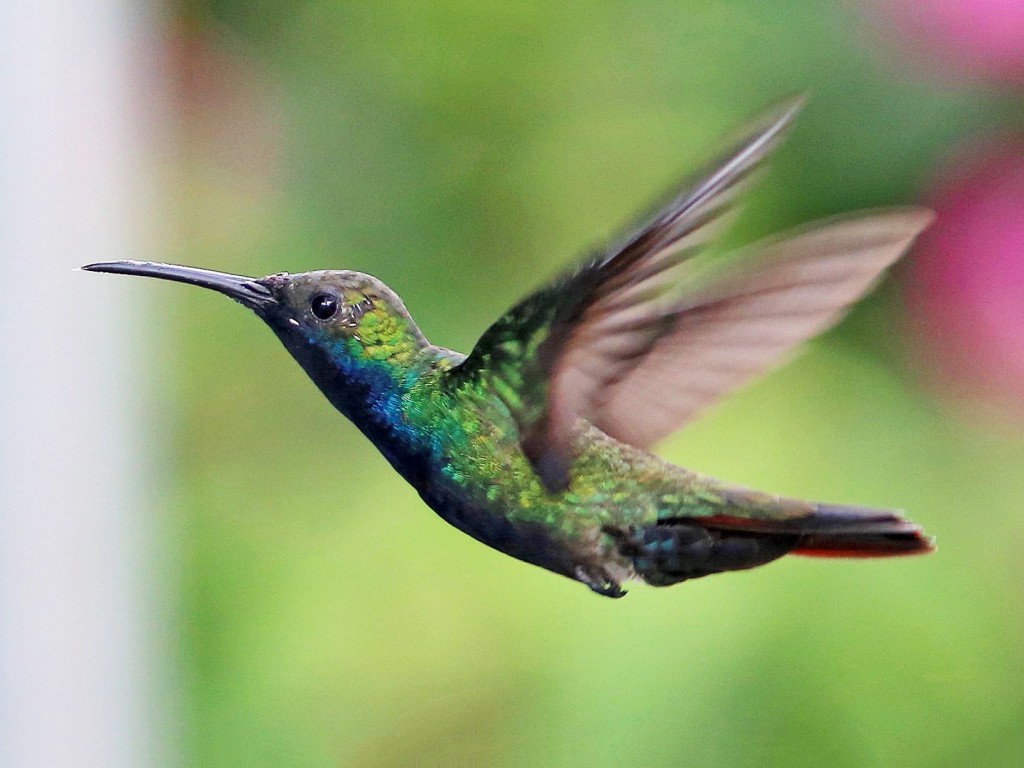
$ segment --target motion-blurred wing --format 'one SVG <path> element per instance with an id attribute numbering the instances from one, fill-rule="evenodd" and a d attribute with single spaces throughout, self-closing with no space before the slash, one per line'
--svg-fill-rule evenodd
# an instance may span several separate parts
<path id="1" fill-rule="evenodd" d="M 851 304 L 873 287 L 882 272 L 898 258 L 934 217 L 925 209 L 898 209 L 820 223 L 801 233 L 755 246 L 741 259 L 732 275 L 723 274 L 698 302 L 682 304 L 643 359 L 632 366 L 628 375 L 602 390 L 600 399 L 586 416 L 611 437 L 645 448 L 690 421 L 699 410 L 783 361 L 796 346 L 834 324 Z M 551 395 L 551 407 L 556 410 L 572 399 L 562 388 L 569 389 L 582 374 L 577 370 L 560 371 Z"/>
<path id="2" fill-rule="evenodd" d="M 455 376 L 481 380 L 505 401 L 517 422 L 523 447 L 548 489 L 565 486 L 576 420 L 581 416 L 601 425 L 599 410 L 613 384 L 621 383 L 673 325 L 679 301 L 674 295 L 685 281 L 687 261 L 727 224 L 739 193 L 745 188 L 753 171 L 775 147 L 803 101 L 795 99 L 761 120 L 742 140 L 631 235 L 592 260 L 516 305 L 487 330 Z"/>

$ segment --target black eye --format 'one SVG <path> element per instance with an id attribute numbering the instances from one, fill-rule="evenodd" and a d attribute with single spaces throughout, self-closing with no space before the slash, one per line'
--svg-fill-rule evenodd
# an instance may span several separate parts
<path id="1" fill-rule="evenodd" d="M 331 318 L 338 312 L 339 302 L 337 297 L 326 293 L 319 293 L 310 298 L 310 307 L 313 315 L 322 320 L 327 320 Z"/>

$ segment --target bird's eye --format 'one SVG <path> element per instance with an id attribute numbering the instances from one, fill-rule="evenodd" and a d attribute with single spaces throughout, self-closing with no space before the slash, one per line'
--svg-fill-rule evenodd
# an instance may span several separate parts
<path id="1" fill-rule="evenodd" d="M 338 298 L 333 295 L 325 293 L 317 293 L 310 300 L 310 308 L 314 316 L 322 320 L 327 320 L 333 317 L 338 312 L 339 304 Z"/>

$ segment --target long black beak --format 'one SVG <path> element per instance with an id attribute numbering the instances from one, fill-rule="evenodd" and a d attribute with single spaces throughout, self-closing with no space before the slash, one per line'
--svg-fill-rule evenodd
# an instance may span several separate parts
<path id="1" fill-rule="evenodd" d="M 95 263 L 83 266 L 83 270 L 90 271 L 145 276 L 180 282 L 214 290 L 227 296 L 254 310 L 264 308 L 276 302 L 270 290 L 255 278 L 178 265 L 127 260 Z"/>

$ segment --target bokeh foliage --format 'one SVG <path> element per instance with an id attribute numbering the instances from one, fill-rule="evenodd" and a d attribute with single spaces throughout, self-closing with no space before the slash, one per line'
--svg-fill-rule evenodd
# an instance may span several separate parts
<path id="1" fill-rule="evenodd" d="M 898 294 L 891 282 L 794 364 L 753 387 L 662 447 L 663 455 L 695 469 L 783 494 L 904 508 L 940 540 L 937 555 L 915 560 L 840 563 L 790 558 L 754 573 L 710 578 L 664 591 L 637 586 L 624 601 L 600 600 L 579 586 L 481 547 L 434 517 L 364 440 L 336 414 L 256 320 L 208 294 L 146 285 L 159 306 L 163 391 L 153 396 L 160 422 L 170 424 L 168 513 L 180 521 L 184 598 L 180 614 L 190 766 L 446 765 L 1006 766 L 1024 759 L 1023 452 L 1020 439 L 938 404 L 918 387 Z M 169 258 L 250 274 L 332 267 L 371 271 L 398 289 L 432 341 L 465 350 L 491 319 L 542 277 L 613 232 L 747 117 L 785 95 L 809 90 L 813 98 L 740 227 L 744 238 L 850 208 L 914 201 L 951 142 L 1008 112 L 998 98 L 976 91 L 943 89 L 903 70 L 873 43 L 852 6 L 784 1 L 397 2 L 193 0 L 177 9 L 186 32 L 214 41 L 247 67 L 272 115 L 269 148 L 242 131 L 231 163 L 186 130 L 173 183 L 176 224 L 168 241 Z M 271 158 L 254 171 L 244 159 L 262 152 Z"/>

